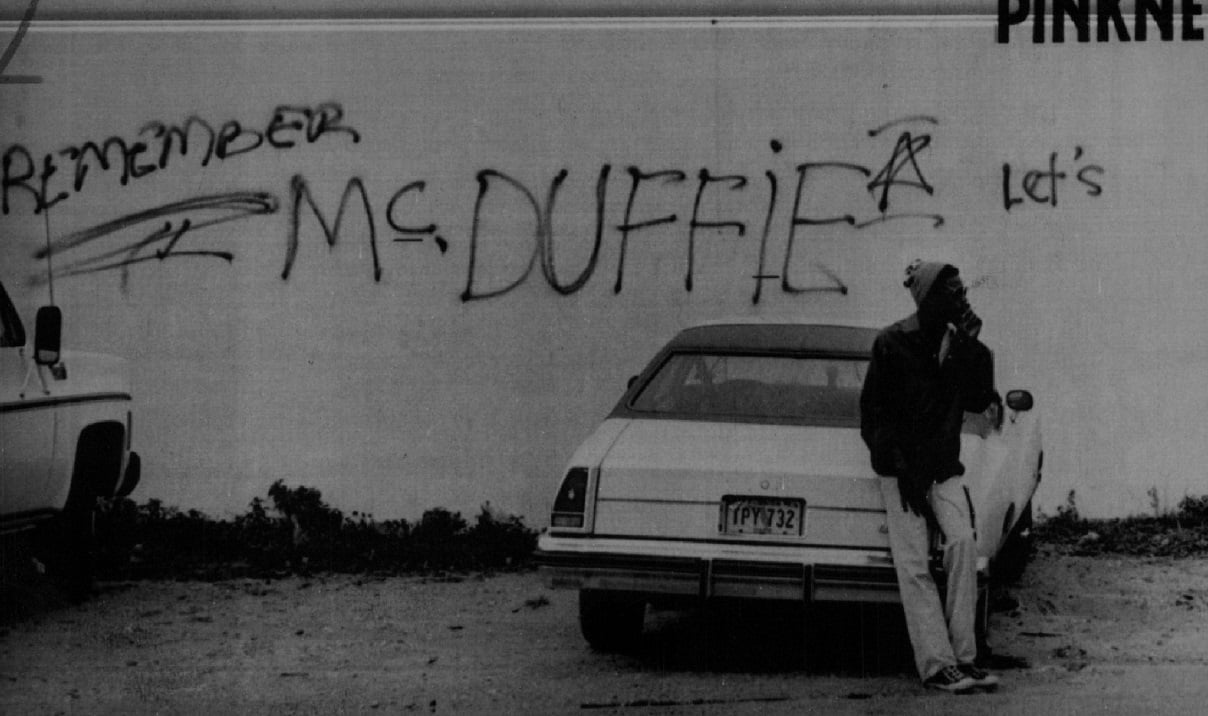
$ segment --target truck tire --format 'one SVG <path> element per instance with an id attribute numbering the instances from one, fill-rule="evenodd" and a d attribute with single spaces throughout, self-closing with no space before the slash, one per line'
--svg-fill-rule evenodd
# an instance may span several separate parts
<path id="1" fill-rule="evenodd" d="M 95 518 L 99 486 L 115 485 L 121 466 L 124 432 L 120 424 L 104 423 L 84 428 L 77 443 L 70 492 L 63 511 L 46 526 L 46 533 L 42 540 L 44 561 L 49 575 L 72 600 L 80 601 L 88 597 L 93 587 L 96 543 Z"/>
<path id="2" fill-rule="evenodd" d="M 643 630 L 646 607 L 645 598 L 640 594 L 600 590 L 581 589 L 579 593 L 579 615 L 582 634 L 591 647 L 599 651 L 610 652 L 627 651 L 637 646 Z"/>
<path id="3" fill-rule="evenodd" d="M 81 601 L 89 597 L 93 585 L 96 542 L 95 533 L 95 515 L 96 497 L 85 487 L 71 497 L 57 521 L 58 549 L 48 566 L 52 576 L 72 600 Z"/>

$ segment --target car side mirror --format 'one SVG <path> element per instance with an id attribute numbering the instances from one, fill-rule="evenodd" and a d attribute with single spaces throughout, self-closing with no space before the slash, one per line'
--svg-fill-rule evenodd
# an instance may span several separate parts
<path id="1" fill-rule="evenodd" d="M 637 381 L 639 376 L 633 375 L 628 379 L 627 384 L 627 390 L 633 387 L 633 386 Z"/>
<path id="2" fill-rule="evenodd" d="M 1026 390 L 1017 389 L 1009 391 L 1006 396 L 1006 404 L 1012 410 L 1019 412 L 1027 411 L 1032 409 L 1034 405 L 1034 400 L 1032 394 Z"/>
<path id="3" fill-rule="evenodd" d="M 36 364 L 51 366 L 59 363 L 61 351 L 61 333 L 62 321 L 61 310 L 56 306 L 43 306 L 37 311 L 35 323 L 34 357 Z"/>

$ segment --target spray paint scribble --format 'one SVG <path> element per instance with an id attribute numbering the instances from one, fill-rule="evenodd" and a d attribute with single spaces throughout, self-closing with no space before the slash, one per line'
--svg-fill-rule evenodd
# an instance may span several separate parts
<path id="1" fill-rule="evenodd" d="M 177 249 L 184 237 L 210 227 L 254 216 L 272 214 L 278 212 L 279 200 L 271 194 L 263 192 L 232 192 L 187 199 L 131 214 L 60 237 L 34 253 L 34 258 L 40 260 L 92 246 L 101 239 L 141 228 L 154 227 L 143 236 L 82 258 L 74 258 L 55 270 L 59 277 L 75 276 L 113 270 L 122 270 L 123 288 L 128 284 L 128 267 L 139 263 L 186 257 L 209 257 L 231 262 L 234 256 L 230 251 L 209 248 L 193 249 Z M 45 280 L 40 276 L 33 281 Z"/>

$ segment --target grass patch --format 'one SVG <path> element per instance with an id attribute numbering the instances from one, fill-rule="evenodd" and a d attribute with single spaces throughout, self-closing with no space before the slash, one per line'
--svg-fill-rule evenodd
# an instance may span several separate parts
<path id="1" fill-rule="evenodd" d="M 1064 505 L 1052 516 L 1040 516 L 1033 529 L 1033 535 L 1039 543 L 1051 545 L 1059 551 L 1080 555 L 1116 554 L 1158 557 L 1190 557 L 1208 555 L 1208 496 L 1182 498 L 1176 510 L 1166 511 L 1159 509 L 1155 491 L 1150 492 L 1155 514 L 1122 518 L 1090 519 L 1082 517 L 1077 510 L 1075 491 L 1071 490 Z"/>
<path id="2" fill-rule="evenodd" d="M 485 503 L 471 525 L 459 513 L 440 508 L 428 510 L 417 523 L 400 520 L 375 521 L 369 514 L 346 514 L 324 502 L 318 489 L 288 486 L 279 480 L 268 489 L 268 500 L 254 498 L 245 514 L 226 520 L 216 520 L 196 510 L 182 511 L 153 499 L 140 505 L 123 498 L 104 503 L 97 515 L 98 578 L 109 580 L 148 579 L 221 579 L 246 576 L 272 577 L 323 572 L 340 573 L 429 573 L 450 571 L 526 569 L 536 545 L 537 533 L 525 526 L 520 517 L 498 513 Z"/>

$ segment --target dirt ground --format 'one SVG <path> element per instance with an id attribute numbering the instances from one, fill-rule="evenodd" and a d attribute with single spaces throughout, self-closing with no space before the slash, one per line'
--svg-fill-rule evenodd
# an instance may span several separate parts
<path id="1" fill-rule="evenodd" d="M 1208 560 L 1153 560 L 1068 556 L 1042 550 L 1021 584 L 1009 594 L 1019 604 L 992 616 L 992 640 L 1003 683 L 996 693 L 960 696 L 924 691 L 909 672 L 899 624 L 889 612 L 839 608 L 803 616 L 796 610 L 730 608 L 684 612 L 649 612 L 643 646 L 632 655 L 599 654 L 588 648 L 577 630 L 577 594 L 547 589 L 536 573 L 444 578 L 323 576 L 266 581 L 106 583 L 83 605 L 67 605 L 40 582 L 8 587 L 0 633 L 0 714 L 651 713 L 772 714 L 785 713 L 1062 713 L 1201 713 L 1208 693 Z"/>

